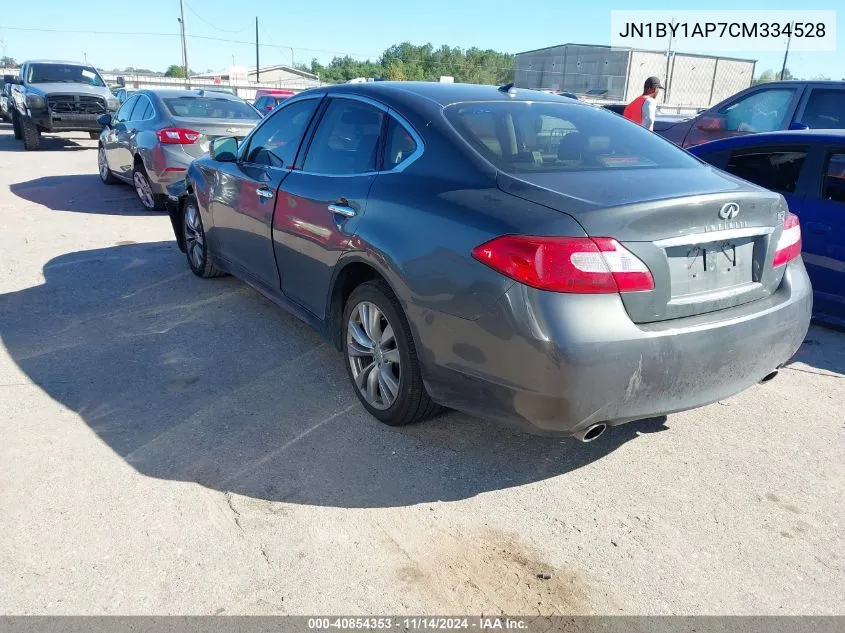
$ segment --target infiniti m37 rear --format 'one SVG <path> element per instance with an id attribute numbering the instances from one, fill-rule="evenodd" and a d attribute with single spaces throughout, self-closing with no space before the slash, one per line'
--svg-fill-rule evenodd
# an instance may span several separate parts
<path id="1" fill-rule="evenodd" d="M 268 114 L 245 139 L 219 138 L 211 142 L 210 156 L 195 159 L 188 171 L 186 201 L 171 214 L 176 236 L 192 271 L 203 278 L 232 273 L 320 331 L 342 351 L 351 388 L 371 415 L 390 425 L 408 424 L 433 415 L 442 406 L 521 425 L 536 432 L 594 439 L 608 426 L 705 405 L 753 386 L 790 359 L 806 336 L 811 310 L 811 288 L 800 256 L 801 228 L 782 197 L 710 167 L 661 138 L 609 112 L 543 93 L 465 85 L 378 82 L 313 89 L 292 97 Z"/>

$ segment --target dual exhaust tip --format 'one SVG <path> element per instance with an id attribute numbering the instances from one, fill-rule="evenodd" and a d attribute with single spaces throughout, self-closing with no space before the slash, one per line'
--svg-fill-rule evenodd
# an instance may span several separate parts
<path id="1" fill-rule="evenodd" d="M 590 426 L 575 433 L 574 437 L 582 442 L 587 443 L 594 441 L 604 434 L 607 429 L 607 424 L 602 422 Z M 766 383 L 774 379 L 779 374 L 779 367 L 776 368 L 761 379 L 760 383 Z"/>

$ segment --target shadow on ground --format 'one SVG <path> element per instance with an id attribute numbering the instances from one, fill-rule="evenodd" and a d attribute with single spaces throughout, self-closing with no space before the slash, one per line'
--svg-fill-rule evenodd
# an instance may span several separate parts
<path id="1" fill-rule="evenodd" d="M 138 471 L 152 477 L 188 481 L 257 498 L 342 507 L 382 507 L 467 498 L 482 492 L 530 483 L 563 474 L 601 458 L 641 433 L 665 429 L 662 418 L 613 428 L 594 444 L 530 436 L 454 412 L 420 425 L 397 430 L 381 425 L 362 410 L 349 387 L 341 355 L 310 329 L 235 279 L 201 280 L 191 275 L 173 242 L 120 246 L 59 256 L 44 266 L 45 284 L 0 296 L 0 334 L 7 350 L 27 376 L 61 404 L 77 412 L 104 442 Z"/>
<path id="2" fill-rule="evenodd" d="M 47 134 L 42 134 L 39 152 L 60 151 L 70 151 L 96 149 L 95 141 L 84 145 L 76 141 L 84 140 L 88 142 L 88 136 L 86 132 L 83 138 L 81 135 L 79 139 L 71 139 L 61 136 L 55 136 Z M 18 151 L 22 152 L 26 151 L 22 140 L 15 139 L 13 135 L 13 128 L 11 123 L 0 122 L 0 132 L 9 132 L 6 134 L 0 134 L 0 151 Z"/>
<path id="3" fill-rule="evenodd" d="M 792 370 L 829 374 L 834 378 L 845 379 L 845 334 L 840 329 L 816 325 L 812 325 L 802 345 L 787 367 Z M 796 362 L 808 365 L 811 369 L 803 369 L 796 366 Z"/>
<path id="4" fill-rule="evenodd" d="M 162 215 L 161 213 L 148 211 L 143 207 L 130 186 L 121 184 L 110 186 L 103 184 L 98 175 L 94 174 L 75 174 L 56 176 L 47 176 L 20 183 L 11 184 L 9 188 L 11 192 L 20 198 L 46 207 L 52 210 L 91 214 L 114 215 Z M 96 169 L 96 157 L 94 161 L 93 169 Z"/>

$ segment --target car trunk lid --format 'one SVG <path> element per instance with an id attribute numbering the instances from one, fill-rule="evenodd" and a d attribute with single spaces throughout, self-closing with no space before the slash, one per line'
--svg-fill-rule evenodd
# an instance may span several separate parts
<path id="1" fill-rule="evenodd" d="M 506 192 L 570 215 L 593 237 L 613 237 L 646 264 L 654 277 L 655 287 L 653 291 L 622 293 L 622 299 L 633 322 L 648 323 L 715 311 L 766 297 L 776 289 L 781 279 L 783 269 L 773 269 L 771 263 L 787 207 L 781 196 L 761 189 L 709 167 L 674 169 L 621 169 L 615 172 L 608 169 L 498 176 L 499 187 Z"/>
<path id="2" fill-rule="evenodd" d="M 208 152 L 210 142 L 216 138 L 231 136 L 240 141 L 251 131 L 257 121 L 248 121 L 241 119 L 222 119 L 200 118 L 173 117 L 172 121 L 176 127 L 192 130 L 200 134 L 200 136 L 195 143 L 183 145 L 184 150 L 192 156 L 197 157 L 201 156 Z"/>

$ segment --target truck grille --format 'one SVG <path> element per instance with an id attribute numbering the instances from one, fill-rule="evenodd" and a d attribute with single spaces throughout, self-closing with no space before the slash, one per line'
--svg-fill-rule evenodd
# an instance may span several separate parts
<path id="1" fill-rule="evenodd" d="M 106 101 L 101 97 L 86 95 L 48 95 L 47 100 L 48 109 L 53 113 L 58 114 L 68 114 L 72 113 L 97 115 L 106 113 Z"/>

